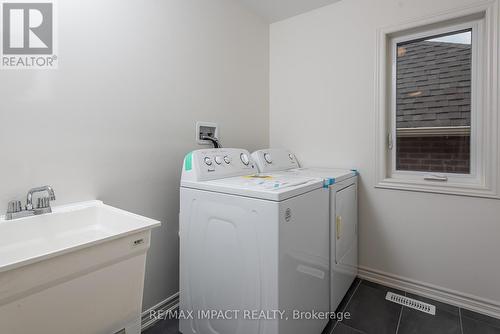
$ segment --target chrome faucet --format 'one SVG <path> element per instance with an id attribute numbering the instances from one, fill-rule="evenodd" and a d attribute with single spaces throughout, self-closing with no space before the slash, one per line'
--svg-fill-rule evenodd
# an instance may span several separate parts
<path id="1" fill-rule="evenodd" d="M 49 209 L 50 207 L 50 201 L 54 201 L 56 199 L 54 191 L 51 186 L 42 186 L 44 187 L 39 187 L 30 189 L 27 194 L 26 206 L 26 210 L 33 210 L 32 197 L 34 193 L 40 192 L 47 191 L 48 195 L 49 195 L 48 200 L 49 198 Z"/>
<path id="2" fill-rule="evenodd" d="M 43 214 L 52 212 L 50 205 L 50 201 L 52 201 L 56 199 L 54 191 L 51 186 L 44 186 L 31 189 L 27 192 L 26 206 L 23 208 L 21 204 L 21 201 L 15 200 L 8 203 L 8 208 L 5 217 L 6 220 L 10 220 L 24 217 Z M 40 192 L 46 192 L 48 193 L 48 197 L 42 197 L 38 198 L 37 205 L 35 209 L 32 202 L 33 198 L 33 194 Z"/>

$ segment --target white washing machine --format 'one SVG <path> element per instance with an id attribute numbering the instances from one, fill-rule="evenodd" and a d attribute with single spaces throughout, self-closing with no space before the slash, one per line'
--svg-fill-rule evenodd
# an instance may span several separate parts
<path id="1" fill-rule="evenodd" d="M 329 311 L 329 242 L 327 216 L 328 199 L 324 195 L 322 179 L 297 175 L 256 175 L 257 169 L 249 153 L 241 149 L 208 149 L 191 152 L 184 160 L 180 193 L 180 310 L 183 316 L 180 320 L 180 331 L 185 334 L 320 334 L 329 320 L 308 320 L 305 313 L 299 314 L 295 312 Z M 205 312 L 224 312 L 212 315 Z M 278 311 L 285 311 L 283 317 Z"/>
<path id="2" fill-rule="evenodd" d="M 357 172 L 353 170 L 349 170 L 326 168 L 301 168 L 294 154 L 284 149 L 267 149 L 254 152 L 252 155 L 261 173 L 273 172 L 277 173 L 281 172 L 285 175 L 290 175 L 320 177 L 324 182 L 324 194 L 328 199 L 329 203 L 330 249 L 330 275 L 331 279 L 330 298 L 330 311 L 335 311 L 351 285 L 358 273 L 358 227 L 357 194 L 358 183 Z"/>

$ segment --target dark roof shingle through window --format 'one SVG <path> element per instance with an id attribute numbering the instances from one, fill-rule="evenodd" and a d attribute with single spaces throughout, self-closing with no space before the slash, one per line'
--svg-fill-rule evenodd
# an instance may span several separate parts
<path id="1" fill-rule="evenodd" d="M 397 112 L 396 116 L 397 128 L 434 127 L 465 126 L 471 126 L 471 68 L 472 52 L 470 44 L 462 44 L 426 41 L 421 41 L 398 46 L 397 73 L 396 87 L 397 91 Z"/>

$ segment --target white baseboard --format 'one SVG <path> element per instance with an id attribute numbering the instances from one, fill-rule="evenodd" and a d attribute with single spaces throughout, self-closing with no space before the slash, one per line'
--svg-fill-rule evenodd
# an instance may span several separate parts
<path id="1" fill-rule="evenodd" d="M 380 271 L 362 266 L 360 266 L 358 274 L 360 278 L 394 288 L 402 290 L 439 301 L 500 319 L 500 303 L 495 301 L 467 294 L 426 283 Z"/>
<path id="2" fill-rule="evenodd" d="M 144 331 L 154 325 L 160 319 L 155 319 L 150 317 L 150 312 L 153 311 L 169 312 L 177 308 L 179 304 L 179 294 L 178 292 L 173 295 L 160 302 L 142 313 L 141 318 L 141 332 Z"/>

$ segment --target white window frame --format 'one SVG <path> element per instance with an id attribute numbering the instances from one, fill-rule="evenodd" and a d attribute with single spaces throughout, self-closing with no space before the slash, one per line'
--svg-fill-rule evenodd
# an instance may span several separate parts
<path id="1" fill-rule="evenodd" d="M 392 64 L 391 69 L 391 93 L 390 97 L 391 105 L 390 111 L 391 117 L 391 122 L 389 126 L 391 139 L 393 148 L 389 150 L 390 158 L 390 175 L 396 179 L 417 181 L 432 177 L 437 175 L 451 183 L 477 184 L 481 182 L 480 163 L 482 161 L 481 146 L 476 137 L 479 132 L 482 117 L 482 113 L 477 111 L 482 110 L 481 103 L 481 99 L 476 98 L 481 90 L 481 80 L 479 80 L 478 70 L 482 67 L 478 59 L 482 59 L 483 19 L 475 21 L 434 29 L 391 39 L 391 60 Z M 397 105 L 396 100 L 397 78 L 397 44 L 450 33 L 468 29 L 472 29 L 472 49 L 471 84 L 471 133 L 470 137 L 471 143 L 470 148 L 471 174 L 443 173 L 421 172 L 415 171 L 402 171 L 396 169 L 397 149 L 396 150 L 397 134 L 396 123 Z"/>
<path id="2" fill-rule="evenodd" d="M 378 34 L 376 86 L 377 128 L 376 173 L 377 178 L 376 187 L 393 189 L 484 197 L 499 198 L 499 184 L 498 151 L 500 147 L 498 134 L 499 124 L 497 99 L 498 93 L 498 36 L 498 0 L 477 6 L 451 11 L 439 15 L 392 27 L 380 29 Z M 397 45 L 400 43 L 472 28 L 471 111 L 471 174 L 436 173 L 396 170 L 396 81 Z"/>

